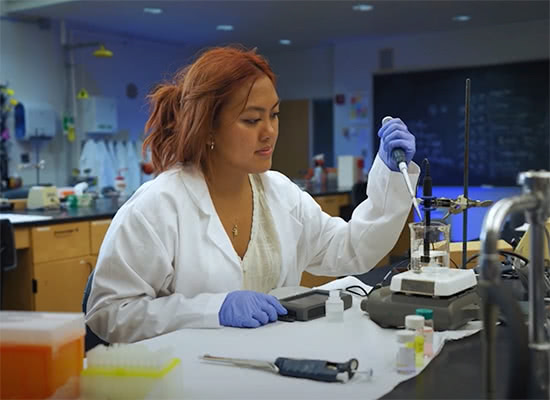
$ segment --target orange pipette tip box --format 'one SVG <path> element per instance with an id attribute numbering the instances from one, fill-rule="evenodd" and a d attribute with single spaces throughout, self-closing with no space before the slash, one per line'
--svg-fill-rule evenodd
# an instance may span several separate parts
<path id="1" fill-rule="evenodd" d="M 0 311 L 0 398 L 19 399 L 43 399 L 51 397 L 59 390 L 63 391 L 63 398 L 78 398 L 79 394 L 78 378 L 83 367 L 85 326 L 83 313 L 55 313 Z"/>

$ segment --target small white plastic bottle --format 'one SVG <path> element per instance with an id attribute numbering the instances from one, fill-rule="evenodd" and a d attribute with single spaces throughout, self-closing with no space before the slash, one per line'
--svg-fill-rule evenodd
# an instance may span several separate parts
<path id="1" fill-rule="evenodd" d="M 414 346 L 415 333 L 410 330 L 397 330 L 397 336 L 398 348 L 396 356 L 396 368 L 397 372 L 403 374 L 407 374 L 414 373 L 416 369 L 415 364 L 415 350 Z"/>
<path id="2" fill-rule="evenodd" d="M 325 307 L 326 316 L 329 322 L 343 322 L 344 310 L 344 304 L 342 299 L 341 299 L 339 290 L 331 290 L 329 293 L 329 298 L 326 300 Z"/>

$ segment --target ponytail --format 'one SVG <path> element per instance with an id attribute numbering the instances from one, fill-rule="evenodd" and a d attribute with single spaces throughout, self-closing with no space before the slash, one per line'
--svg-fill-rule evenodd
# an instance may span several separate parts
<path id="1" fill-rule="evenodd" d="M 144 141 L 142 150 L 144 155 L 149 147 L 151 150 L 152 163 L 155 172 L 163 171 L 169 168 L 178 162 L 178 158 L 174 151 L 177 146 L 178 136 L 177 130 L 178 122 L 178 115 L 181 108 L 181 92 L 178 86 L 170 84 L 162 84 L 155 89 L 148 97 L 152 110 L 151 114 L 145 126 L 145 129 L 147 137 Z"/>

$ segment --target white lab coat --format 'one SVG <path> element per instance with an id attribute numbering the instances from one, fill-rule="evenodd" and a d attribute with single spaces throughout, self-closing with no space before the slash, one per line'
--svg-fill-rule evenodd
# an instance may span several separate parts
<path id="1" fill-rule="evenodd" d="M 117 141 L 115 148 L 115 158 L 116 158 L 119 171 L 119 174 L 123 176 L 127 182 L 128 178 L 128 174 L 127 167 L 128 169 L 127 160 L 127 151 L 125 143 L 122 141 Z"/>
<path id="2" fill-rule="evenodd" d="M 117 213 L 103 241 L 96 268 L 94 283 L 87 305 L 86 322 L 96 334 L 109 342 L 132 342 L 184 328 L 219 328 L 218 312 L 228 292 L 242 289 L 241 262 L 217 215 L 202 174 L 192 167 L 185 167 L 164 172 L 155 179 L 142 185 Z M 313 198 L 280 173 L 271 171 L 261 174 L 268 206 L 272 214 L 281 250 L 281 272 L 277 287 L 298 285 L 303 271 L 333 276 L 366 272 L 391 250 L 398 238 L 411 208 L 410 196 L 400 173 L 390 171 L 377 156 L 370 172 L 367 191 L 368 199 L 357 207 L 349 223 L 323 212 Z M 419 167 L 412 162 L 409 171 L 413 185 L 418 181 Z"/>
<path id="3" fill-rule="evenodd" d="M 118 160 L 116 156 L 116 152 L 115 143 L 112 141 L 105 141 L 105 143 L 107 150 L 107 154 L 110 159 L 110 162 L 112 166 L 115 176 L 116 177 L 119 173 L 119 168 L 121 168 L 119 165 Z M 114 185 L 114 180 L 113 182 L 113 187 Z"/>
<path id="4" fill-rule="evenodd" d="M 97 156 L 97 145 L 93 139 L 88 139 L 85 143 L 81 152 L 79 163 L 80 175 L 86 175 L 85 170 L 89 170 L 89 176 L 93 176 L 98 177 L 99 173 L 99 166 L 96 160 Z"/>

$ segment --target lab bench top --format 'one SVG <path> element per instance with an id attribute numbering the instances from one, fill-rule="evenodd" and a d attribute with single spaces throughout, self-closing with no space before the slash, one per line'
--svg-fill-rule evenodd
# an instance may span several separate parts
<path id="1" fill-rule="evenodd" d="M 47 219 L 27 220 L 27 219 L 13 223 L 19 227 L 30 226 L 48 225 L 60 223 L 112 218 L 121 206 L 116 198 L 100 198 L 95 200 L 95 205 L 91 207 L 65 208 L 64 207 L 54 210 L 13 210 L 0 212 L 0 218 L 2 218 L 2 214 L 15 214 L 25 216 L 52 217 Z M 340 188 L 336 186 L 329 185 L 317 186 L 308 185 L 307 187 L 300 187 L 311 195 L 316 198 L 329 196 L 350 194 L 351 188 Z"/>
<path id="2" fill-rule="evenodd" d="M 90 207 L 68 208 L 62 208 L 54 210 L 12 210 L 0 213 L 0 218 L 2 218 L 2 214 L 14 214 L 25 216 L 52 217 L 47 219 L 33 220 L 25 220 L 15 223 L 18 227 L 23 226 L 30 226 L 47 225 L 70 222 L 74 222 L 112 218 L 120 207 L 117 198 L 102 198 L 96 200 L 94 206 Z"/>

